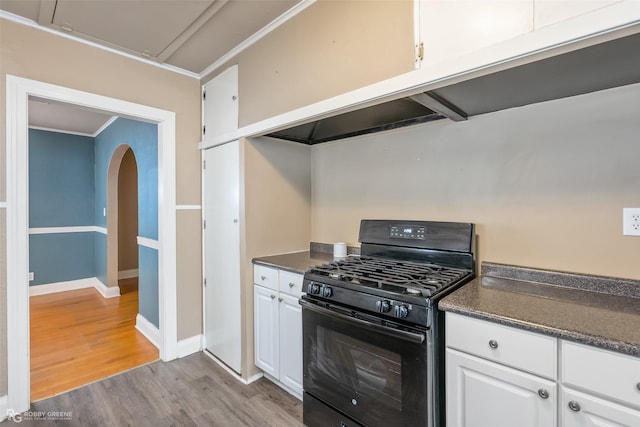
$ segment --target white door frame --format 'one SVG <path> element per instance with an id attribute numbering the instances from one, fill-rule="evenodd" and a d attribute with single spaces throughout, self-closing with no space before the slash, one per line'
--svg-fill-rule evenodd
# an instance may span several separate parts
<path id="1" fill-rule="evenodd" d="M 147 106 L 28 79 L 6 75 L 6 175 L 7 283 L 7 350 L 8 384 L 7 407 L 17 412 L 24 412 L 30 408 L 30 365 L 28 251 L 28 97 L 34 96 L 77 105 L 82 108 L 104 111 L 110 114 L 158 124 L 158 222 L 159 258 L 159 309 L 160 355 L 163 361 L 174 360 L 177 356 L 176 256 L 176 240 L 175 113 Z"/>

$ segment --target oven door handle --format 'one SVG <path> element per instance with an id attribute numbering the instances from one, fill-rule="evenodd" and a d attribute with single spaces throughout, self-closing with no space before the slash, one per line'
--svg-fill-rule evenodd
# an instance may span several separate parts
<path id="1" fill-rule="evenodd" d="M 425 341 L 425 335 L 421 333 L 416 333 L 381 325 L 357 318 L 336 312 L 332 310 L 318 306 L 302 299 L 299 300 L 301 307 L 309 309 L 323 315 L 357 324 L 380 333 L 414 343 L 420 344 Z"/>

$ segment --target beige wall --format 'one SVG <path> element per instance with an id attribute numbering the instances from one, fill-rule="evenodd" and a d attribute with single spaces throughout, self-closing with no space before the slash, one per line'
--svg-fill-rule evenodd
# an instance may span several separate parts
<path id="1" fill-rule="evenodd" d="M 242 243 L 241 250 L 241 295 L 244 312 L 242 323 L 243 347 L 242 367 L 243 377 L 247 378 L 259 371 L 254 364 L 253 321 L 253 266 L 250 260 L 255 257 L 290 252 L 308 250 L 309 246 L 311 226 L 311 168 L 310 147 L 304 145 L 265 138 L 257 138 L 250 141 L 243 141 L 241 155 L 243 172 L 241 185 L 244 193 L 242 210 L 244 217 L 241 238 Z"/>
<path id="2" fill-rule="evenodd" d="M 200 81 L 136 61 L 3 19 L 0 24 L 0 129 L 5 129 L 5 97 L 6 73 L 142 104 L 176 112 L 177 204 L 200 204 L 200 154 L 196 144 L 200 139 Z M 194 239 L 191 234 L 183 233 L 185 227 L 192 227 L 196 216 L 187 211 L 178 211 L 177 245 L 181 253 L 177 264 L 178 322 L 179 340 L 201 333 L 201 314 L 192 307 L 201 307 L 201 282 L 200 277 L 201 243 L 199 235 Z M 0 293 L 2 302 L 0 309 L 0 342 L 4 342 L 6 338 L 6 327 L 2 324 L 6 316 L 6 277 L 3 273 L 0 277 Z M 5 202 L 5 132 L 0 135 L 0 202 Z M 6 369 L 0 367 L 0 396 L 6 394 Z M 0 236 L 0 247 L 5 247 L 5 236 L 3 232 Z M 4 363 L 7 354 L 1 353 L 0 360 Z M 3 252 L 0 265 L 7 261 Z M 195 269 L 197 274 L 189 270 Z"/>
<path id="3" fill-rule="evenodd" d="M 124 271 L 138 268 L 138 247 L 137 243 L 138 227 L 138 177 L 136 160 L 132 150 L 128 149 L 123 157 L 118 174 L 118 271 Z"/>
<path id="4" fill-rule="evenodd" d="M 413 0 L 372 0 L 368 1 L 352 0 L 319 0 L 292 19 L 265 37 L 205 79 L 209 80 L 232 64 L 239 64 L 239 122 L 242 126 L 410 71 L 414 69 Z"/>
<path id="5" fill-rule="evenodd" d="M 315 146 L 312 150 L 313 167 L 312 240 L 323 242 L 345 241 L 355 245 L 360 218 L 414 219 L 474 222 L 477 226 L 479 260 L 626 278 L 640 279 L 640 238 L 622 236 L 622 207 L 640 207 L 640 139 L 640 84 L 582 96 L 560 100 L 474 117 L 466 122 L 439 121 L 399 131 Z"/>

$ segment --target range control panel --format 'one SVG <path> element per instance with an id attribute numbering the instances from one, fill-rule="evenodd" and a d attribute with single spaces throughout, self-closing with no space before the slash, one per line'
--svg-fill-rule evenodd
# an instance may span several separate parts
<path id="1" fill-rule="evenodd" d="M 420 240 L 425 240 L 426 228 L 425 226 L 407 225 L 390 225 L 390 237 L 395 238 L 409 239 Z"/>

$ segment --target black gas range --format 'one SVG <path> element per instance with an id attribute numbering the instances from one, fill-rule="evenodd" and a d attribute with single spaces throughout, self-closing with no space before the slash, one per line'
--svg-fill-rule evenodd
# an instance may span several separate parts
<path id="1" fill-rule="evenodd" d="M 473 224 L 462 223 L 418 221 L 362 220 L 360 228 L 361 256 L 338 259 L 331 263 L 311 268 L 305 273 L 303 287 L 306 293 L 300 300 L 303 310 L 304 352 L 304 422 L 308 427 L 401 426 L 444 426 L 444 315 L 437 308 L 438 300 L 472 279 L 475 272 Z"/>

